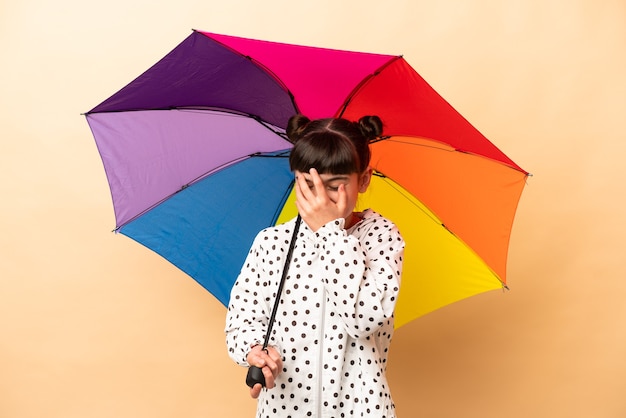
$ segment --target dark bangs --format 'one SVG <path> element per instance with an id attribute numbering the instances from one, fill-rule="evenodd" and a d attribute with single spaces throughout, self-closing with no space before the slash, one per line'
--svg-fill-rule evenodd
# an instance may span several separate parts
<path id="1" fill-rule="evenodd" d="M 291 171 L 309 172 L 310 168 L 314 168 L 321 174 L 346 174 L 359 173 L 360 171 L 358 154 L 352 141 L 344 136 L 332 131 L 317 132 L 313 135 L 307 135 L 296 142 L 291 152 L 289 161 Z"/>

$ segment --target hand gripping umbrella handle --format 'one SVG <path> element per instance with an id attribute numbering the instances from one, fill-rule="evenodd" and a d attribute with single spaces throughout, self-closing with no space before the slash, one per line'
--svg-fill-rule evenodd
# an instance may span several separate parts
<path id="1" fill-rule="evenodd" d="M 268 345 L 277 310 L 280 302 L 280 298 L 289 267 L 297 236 L 301 222 L 301 216 L 298 214 L 295 224 L 294 229 L 285 262 L 283 270 L 269 322 L 263 345 L 263 350 L 266 350 Z M 265 388 L 265 379 L 261 368 L 254 366 L 250 366 L 246 378 L 246 384 L 252 388 L 255 384 L 259 383 Z"/>

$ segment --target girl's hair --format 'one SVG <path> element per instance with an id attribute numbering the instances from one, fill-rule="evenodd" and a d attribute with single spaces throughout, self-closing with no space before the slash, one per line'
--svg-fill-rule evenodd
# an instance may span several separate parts
<path id="1" fill-rule="evenodd" d="M 354 122 L 340 118 L 331 118 L 312 120 L 302 115 L 294 115 L 289 120 L 286 133 L 288 138 L 294 145 L 289 158 L 291 171 L 307 172 L 313 167 L 321 174 L 343 174 L 362 173 L 368 168 L 370 160 L 369 142 L 382 134 L 382 120 L 377 116 L 365 116 Z"/>

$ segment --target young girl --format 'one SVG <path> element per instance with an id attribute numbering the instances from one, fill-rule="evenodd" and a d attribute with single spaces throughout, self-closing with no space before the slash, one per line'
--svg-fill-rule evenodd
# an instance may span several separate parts
<path id="1" fill-rule="evenodd" d="M 366 116 L 355 122 L 337 118 L 312 120 L 298 114 L 290 119 L 286 135 L 295 144 L 290 155 L 290 166 L 295 175 L 296 206 L 302 219 L 267 350 L 262 347 L 296 220 L 262 230 L 257 236 L 231 293 L 225 329 L 229 356 L 240 365 L 261 367 L 265 380 L 265 389 L 259 383 L 250 389 L 251 397 L 258 398 L 257 417 L 344 417 L 361 416 L 394 418 L 395 414 L 386 376 L 387 357 L 394 326 L 394 309 L 400 285 L 404 242 L 396 226 L 372 210 L 354 212 L 358 194 L 367 191 L 371 177 L 369 141 L 382 134 L 382 122 L 377 116 Z"/>

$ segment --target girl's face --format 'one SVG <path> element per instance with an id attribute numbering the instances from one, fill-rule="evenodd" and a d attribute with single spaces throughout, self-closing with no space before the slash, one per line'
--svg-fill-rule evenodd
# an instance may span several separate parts
<path id="1" fill-rule="evenodd" d="M 359 193 L 365 192 L 369 185 L 372 173 L 372 169 L 367 169 L 364 173 L 360 174 L 355 173 L 349 174 L 319 174 L 324 186 L 324 191 L 332 202 L 336 203 L 338 199 L 338 188 L 343 183 L 347 197 L 346 213 L 343 214 L 343 217 L 348 220 L 355 208 Z M 310 173 L 304 173 L 296 171 L 296 176 L 304 176 L 310 190 L 315 194 L 319 193 L 316 190 Z"/>

